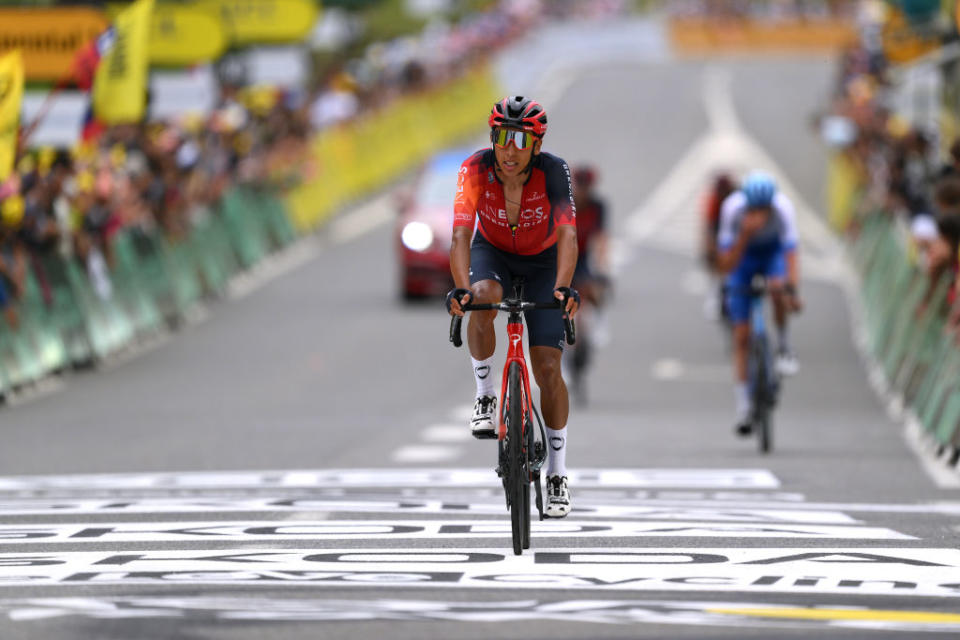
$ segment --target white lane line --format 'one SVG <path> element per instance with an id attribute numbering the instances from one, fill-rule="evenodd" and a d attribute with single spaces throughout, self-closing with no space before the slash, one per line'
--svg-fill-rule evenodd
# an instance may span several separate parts
<path id="1" fill-rule="evenodd" d="M 319 242 L 316 237 L 308 236 L 296 242 L 284 250 L 266 257 L 247 271 L 234 276 L 227 285 L 227 297 L 234 300 L 243 299 L 269 283 L 293 271 L 315 259 L 323 251 Z"/>
<path id="2" fill-rule="evenodd" d="M 427 442 L 448 443 L 466 442 L 474 440 L 466 424 L 436 424 L 425 428 L 421 433 L 421 439 Z"/>
<path id="3" fill-rule="evenodd" d="M 392 192 L 379 196 L 351 212 L 332 220 L 329 226 L 330 237 L 334 243 L 340 244 L 352 241 L 374 230 L 392 220 L 396 217 L 392 205 L 393 194 Z"/>
<path id="4" fill-rule="evenodd" d="M 693 364 L 685 363 L 675 358 L 662 358 L 654 363 L 651 367 L 650 375 L 653 379 L 663 381 L 714 382 L 724 383 L 729 381 L 732 375 L 730 366 L 726 364 Z"/>
<path id="5" fill-rule="evenodd" d="M 369 468 L 363 469 L 283 470 L 88 474 L 17 476 L 0 476 L 0 492 L 34 491 L 41 490 L 119 489 L 124 490 L 140 489 L 235 488 L 248 487 L 262 489 L 272 488 L 387 487 L 426 487 L 499 486 L 499 481 L 489 468 L 427 468 L 421 469 Z M 582 468 L 570 471 L 570 481 L 583 488 L 626 488 L 775 489 L 780 487 L 780 482 L 769 470 L 752 468 L 738 469 L 692 468 Z"/>
<path id="6" fill-rule="evenodd" d="M 138 542 L 250 542 L 272 540 L 460 539 L 510 536 L 511 526 L 507 520 L 460 520 L 449 522 L 433 520 L 326 520 L 302 520 L 198 521 L 152 522 L 125 523 L 0 525 L 0 545 L 21 545 L 25 543 L 60 544 Z M 575 522 L 546 520 L 533 522 L 530 529 L 536 535 L 585 538 L 708 537 L 822 539 L 915 540 L 919 539 L 884 527 L 841 526 L 816 524 L 768 524 L 680 521 L 650 521 L 640 522 L 606 521 Z"/>
<path id="7" fill-rule="evenodd" d="M 441 445 L 419 444 L 400 447 L 391 454 L 391 458 L 394 462 L 403 463 L 422 463 L 447 462 L 458 458 L 462 452 L 462 448 Z"/>
<path id="8" fill-rule="evenodd" d="M 740 172 L 754 168 L 764 168 L 776 177 L 781 189 L 791 198 L 797 209 L 798 225 L 803 245 L 803 277 L 836 281 L 840 278 L 842 247 L 812 207 L 792 184 L 786 174 L 766 151 L 748 135 L 737 118 L 733 102 L 729 70 L 710 67 L 704 74 L 702 95 L 709 122 L 709 130 L 693 144 L 646 200 L 629 218 L 626 226 L 629 236 L 635 244 L 653 244 L 689 255 L 695 248 L 695 238 L 700 225 L 695 213 L 700 207 L 699 196 L 718 170 Z"/>
<path id="9" fill-rule="evenodd" d="M 464 405 L 459 405 L 450 411 L 449 416 L 451 420 L 464 423 L 464 424 L 471 419 L 473 412 L 474 404 L 462 404 Z"/>
<path id="10" fill-rule="evenodd" d="M 98 584 L 249 584 L 292 584 L 341 588 L 348 585 L 405 587 L 409 586 L 538 589 L 642 590 L 787 592 L 791 593 L 959 597 L 960 550 L 933 548 L 750 548 L 710 547 L 685 550 L 676 548 L 596 549 L 544 548 L 515 557 L 511 550 L 486 547 L 448 550 L 296 549 L 175 550 L 120 552 L 52 552 L 0 555 L 4 570 L 3 586 L 60 584 L 83 588 Z"/>

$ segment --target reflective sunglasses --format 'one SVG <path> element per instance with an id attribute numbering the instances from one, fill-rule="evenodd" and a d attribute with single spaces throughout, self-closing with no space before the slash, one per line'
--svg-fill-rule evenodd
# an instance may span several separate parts
<path id="1" fill-rule="evenodd" d="M 518 150 L 525 150 L 533 146 L 534 138 L 532 133 L 525 131 L 501 128 L 491 130 L 491 139 L 495 145 L 502 148 L 507 146 L 512 142 Z"/>

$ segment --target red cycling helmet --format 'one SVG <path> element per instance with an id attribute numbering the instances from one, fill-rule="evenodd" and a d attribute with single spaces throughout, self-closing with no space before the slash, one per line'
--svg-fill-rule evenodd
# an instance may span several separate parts
<path id="1" fill-rule="evenodd" d="M 534 100 L 520 96 L 508 96 L 494 104 L 487 122 L 491 128 L 502 127 L 521 129 L 530 132 L 539 138 L 543 137 L 547 129 L 547 118 L 544 107 Z"/>

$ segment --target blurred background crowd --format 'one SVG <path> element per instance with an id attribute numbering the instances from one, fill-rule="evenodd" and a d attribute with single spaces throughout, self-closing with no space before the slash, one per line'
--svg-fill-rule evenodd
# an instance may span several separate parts
<path id="1" fill-rule="evenodd" d="M 923 290 L 917 312 L 922 314 L 930 304 L 938 304 L 952 332 L 960 328 L 960 307 L 956 303 L 959 284 L 957 279 L 960 244 L 960 134 L 954 123 L 955 111 L 943 99 L 949 100 L 957 61 L 956 22 L 945 20 L 936 3 L 928 3 L 929 14 L 917 18 L 911 37 L 902 37 L 897 47 L 891 47 L 889 29 L 909 26 L 911 17 L 883 3 L 864 3 L 858 5 L 859 40 L 842 51 L 829 114 L 821 119 L 825 139 L 836 147 L 853 181 L 855 193 L 848 208 L 833 222 L 854 238 L 873 217 L 887 218 L 900 229 L 917 268 L 925 275 L 913 285 Z M 945 296 L 935 299 L 938 286 L 944 286 Z"/>
<path id="2" fill-rule="evenodd" d="M 312 163 L 309 144 L 314 133 L 350 122 L 383 108 L 401 96 L 425 91 L 457 77 L 523 33 L 542 12 L 542 2 L 517 1 L 477 2 L 469 10 L 408 15 L 401 2 L 359 3 L 354 8 L 328 8 L 312 33 L 316 44 L 306 70 L 307 80 L 291 86 L 250 85 L 234 71 L 228 55 L 216 69 L 218 96 L 206 112 L 185 111 L 170 117 L 152 117 L 151 110 L 138 122 L 106 125 L 87 112 L 80 139 L 68 145 L 35 145 L 31 135 L 45 116 L 43 110 L 22 121 L 15 163 L 0 185 L 0 304 L 10 328 L 18 327 L 17 301 L 24 295 L 28 276 L 35 278 L 47 303 L 52 301 L 51 280 L 56 278 L 58 261 L 80 261 L 98 297 L 111 298 L 112 240 L 121 231 L 138 235 L 160 234 L 171 243 L 185 238 L 198 220 L 214 214 L 225 190 L 237 184 L 280 193 L 324 170 Z M 55 102 L 59 86 L 50 93 Z"/>

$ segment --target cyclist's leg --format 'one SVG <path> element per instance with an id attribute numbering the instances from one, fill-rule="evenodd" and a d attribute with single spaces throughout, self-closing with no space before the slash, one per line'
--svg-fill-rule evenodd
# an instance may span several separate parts
<path id="1" fill-rule="evenodd" d="M 547 309 L 526 313 L 532 370 L 534 378 L 541 392 L 541 410 L 547 431 L 548 446 L 547 479 L 547 503 L 544 515 L 551 517 L 564 517 L 571 511 L 571 505 L 567 482 L 566 457 L 567 433 L 567 421 L 569 413 L 569 398 L 566 385 L 561 374 L 561 359 L 564 338 L 562 316 L 558 310 Z M 539 260 L 526 261 L 524 265 L 527 279 L 527 299 L 535 301 L 547 301 L 553 299 L 553 287 L 556 277 L 556 253 L 548 251 L 541 255 Z"/>
<path id="2" fill-rule="evenodd" d="M 494 420 L 496 413 L 496 385 L 498 379 L 494 371 L 493 360 L 496 344 L 495 325 L 496 311 L 476 311 L 470 313 L 467 330 L 468 343 L 477 390 L 473 415 L 471 419 L 471 432 L 478 437 L 492 437 L 495 429 Z M 509 271 L 501 254 L 478 235 L 471 248 L 471 260 L 470 275 L 472 296 L 475 303 L 492 303 L 502 300 L 505 283 L 509 287 Z"/>
<path id="3" fill-rule="evenodd" d="M 799 369 L 799 364 L 792 350 L 789 335 L 789 315 L 784 294 L 783 286 L 786 276 L 786 261 L 784 253 L 780 252 L 771 262 L 767 271 L 767 275 L 774 312 L 774 318 L 777 334 L 777 352 L 776 369 L 782 375 L 794 375 Z"/>

